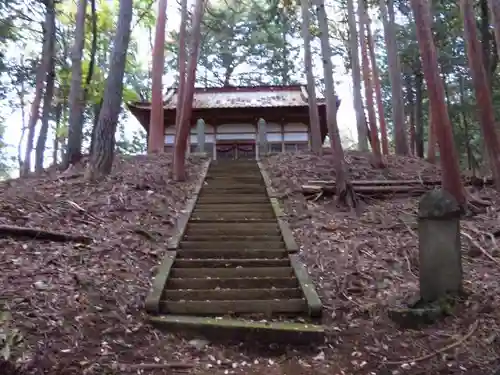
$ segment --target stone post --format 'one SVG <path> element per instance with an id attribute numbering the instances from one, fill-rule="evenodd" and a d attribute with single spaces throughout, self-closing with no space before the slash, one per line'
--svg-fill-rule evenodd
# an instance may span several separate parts
<path id="1" fill-rule="evenodd" d="M 461 208 L 452 195 L 444 190 L 432 190 L 424 195 L 419 203 L 418 233 L 419 237 L 419 271 L 420 295 L 422 302 L 434 302 L 448 295 L 458 295 L 462 290 L 463 275 L 461 256 L 460 225 Z"/>
<path id="2" fill-rule="evenodd" d="M 259 159 L 264 155 L 268 153 L 267 133 L 266 128 L 266 121 L 262 118 L 261 117 L 258 121 L 258 153 L 257 158 Z"/>
<path id="3" fill-rule="evenodd" d="M 197 122 L 196 126 L 197 132 L 197 143 L 198 145 L 197 150 L 200 154 L 205 152 L 205 123 L 203 119 L 198 119 Z"/>

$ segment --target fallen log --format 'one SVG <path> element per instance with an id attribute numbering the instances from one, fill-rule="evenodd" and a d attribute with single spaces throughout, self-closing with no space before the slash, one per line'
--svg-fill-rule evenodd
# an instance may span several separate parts
<path id="1" fill-rule="evenodd" d="M 382 186 L 359 186 L 353 185 L 353 188 L 356 193 L 363 195 L 376 195 L 399 194 L 406 193 L 404 194 L 418 195 L 422 194 L 430 189 L 430 187 L 413 185 Z M 331 185 L 302 185 L 302 194 L 317 194 L 321 193 L 323 194 L 334 195 L 336 192 L 336 187 Z"/>
<path id="2" fill-rule="evenodd" d="M 413 180 L 357 180 L 351 181 L 352 187 L 363 186 L 395 186 L 400 185 L 405 186 L 409 185 L 414 186 L 437 186 L 441 185 L 441 180 L 434 180 L 417 179 Z M 493 184 L 493 178 L 481 178 L 472 176 L 463 178 L 464 185 L 485 186 Z M 331 187 L 335 185 L 335 180 L 310 180 L 307 185 L 323 185 Z"/>
<path id="3" fill-rule="evenodd" d="M 45 230 L 38 228 L 34 228 L 14 226 L 4 225 L 0 225 L 0 238 L 10 237 L 23 238 L 27 238 L 41 240 L 46 240 L 58 242 L 76 242 L 81 243 L 88 244 L 92 242 L 92 238 L 87 236 L 81 235 L 75 235 L 59 232 L 54 232 Z"/>

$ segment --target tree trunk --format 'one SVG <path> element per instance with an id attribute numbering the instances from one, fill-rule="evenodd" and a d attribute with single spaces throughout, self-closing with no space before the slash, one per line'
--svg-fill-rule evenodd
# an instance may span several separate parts
<path id="1" fill-rule="evenodd" d="M 405 75 L 406 91 L 406 103 L 407 101 L 406 114 L 408 119 L 409 139 L 409 149 L 410 155 L 415 156 L 415 137 L 416 139 L 415 132 L 415 101 L 413 89 L 413 79 L 412 81 L 413 75 L 409 72 Z"/>
<path id="2" fill-rule="evenodd" d="M 110 62 L 110 70 L 106 82 L 102 108 L 100 112 L 99 119 L 96 129 L 95 146 L 94 151 L 91 157 L 87 172 L 87 178 L 94 180 L 103 177 L 111 172 L 114 155 L 116 129 L 122 102 L 123 80 L 131 31 L 131 23 L 133 12 L 133 0 L 121 0 L 119 10 L 116 33 L 114 39 Z"/>
<path id="3" fill-rule="evenodd" d="M 375 90 L 379 119 L 381 136 L 382 144 L 382 151 L 385 156 L 389 154 L 388 146 L 387 129 L 384 112 L 384 108 L 382 98 L 382 93 L 380 79 L 377 65 L 376 60 L 374 43 L 371 31 L 371 21 L 367 15 L 368 18 L 366 27 L 367 29 L 368 46 L 369 50 L 372 69 L 373 78 L 375 85 Z"/>
<path id="4" fill-rule="evenodd" d="M 478 109 L 480 117 L 480 121 L 483 137 L 488 153 L 490 165 L 495 182 L 496 189 L 500 191 L 500 143 L 495 128 L 495 120 L 491 94 L 488 83 L 488 76 L 486 72 L 485 66 L 482 60 L 483 56 L 480 52 L 481 47 L 478 38 L 475 21 L 473 5 L 471 0 L 462 0 L 460 1 L 464 23 L 464 31 L 467 49 L 467 53 L 471 75 L 475 90 Z"/>
<path id="5" fill-rule="evenodd" d="M 473 170 L 474 167 L 469 135 L 469 126 L 466 113 L 465 104 L 466 106 L 464 88 L 465 84 L 465 78 L 461 75 L 459 86 L 460 99 L 461 115 L 461 119 L 464 130 L 467 161 L 467 165 L 469 170 Z"/>
<path id="6" fill-rule="evenodd" d="M 484 68 L 489 84 L 488 86 L 491 91 L 492 88 L 491 73 L 491 65 L 490 52 L 492 37 L 491 38 L 490 28 L 489 15 L 488 0 L 479 0 L 480 14 L 481 47 L 481 51 L 483 59 Z"/>
<path id="7" fill-rule="evenodd" d="M 93 117 L 93 124 L 91 134 L 91 140 L 89 150 L 89 155 L 92 155 L 94 151 L 95 145 L 95 140 L 96 136 L 97 126 L 99 119 L 100 112 L 103 105 L 103 98 L 101 98 L 100 102 L 92 105 Z"/>
<path id="8" fill-rule="evenodd" d="M 424 78 L 422 73 L 419 69 L 419 71 L 415 72 L 415 124 L 416 122 L 415 136 L 416 156 L 424 159 L 424 136 L 423 113 L 423 80 Z"/>
<path id="9" fill-rule="evenodd" d="M 40 105 L 44 89 L 44 85 L 49 69 L 51 56 L 49 52 L 50 44 L 50 40 L 52 33 L 51 29 L 52 25 L 50 12 L 46 12 L 44 26 L 44 30 L 42 58 L 39 67 L 38 65 L 35 81 L 35 93 L 31 107 L 30 116 L 28 123 L 28 133 L 24 161 L 20 175 L 24 176 L 28 175 L 31 169 L 31 155 L 33 150 L 33 146 L 35 134 L 35 128 L 39 118 Z"/>
<path id="10" fill-rule="evenodd" d="M 191 120 L 194 95 L 194 88 L 196 77 L 196 71 L 201 35 L 201 25 L 205 2 L 204 0 L 197 0 L 195 6 L 192 24 L 190 55 L 185 83 L 185 92 L 183 98 L 183 104 L 179 124 L 179 131 L 176 135 L 175 139 L 174 158 L 174 164 L 173 168 L 174 174 L 175 181 L 182 181 L 186 180 L 185 162 L 187 142 L 191 126 Z"/>
<path id="11" fill-rule="evenodd" d="M 439 74 L 439 70 L 436 51 L 432 35 L 431 25 L 430 6 L 428 0 L 411 0 L 411 4 L 415 17 L 416 31 L 421 57 L 424 75 L 427 84 L 429 99 L 432 104 L 431 108 L 432 114 L 432 122 L 434 122 L 436 135 L 440 150 L 440 156 L 442 171 L 442 184 L 444 189 L 454 196 L 458 203 L 464 206 L 466 202 L 465 192 L 462 184 L 457 154 L 453 140 L 452 128 L 445 102 L 443 83 Z"/>
<path id="12" fill-rule="evenodd" d="M 52 164 L 57 167 L 58 161 L 58 154 L 60 141 L 59 140 L 59 134 L 61 125 L 61 121 L 63 106 L 61 102 L 58 102 L 55 109 L 55 134 L 53 142 L 52 159 L 53 160 Z"/>
<path id="13" fill-rule="evenodd" d="M 305 69 L 307 80 L 308 103 L 309 111 L 309 117 L 311 133 L 312 149 L 315 152 L 321 153 L 322 149 L 321 134 L 317 101 L 316 96 L 316 91 L 315 80 L 312 68 L 311 40 L 310 25 L 310 4 L 309 0 L 301 0 L 302 26 L 302 33 L 304 44 L 304 57 Z"/>
<path id="14" fill-rule="evenodd" d="M 35 171 L 39 173 L 43 171 L 44 157 L 44 153 L 46 145 L 50 115 L 52 111 L 52 100 L 54 92 L 55 80 L 55 48 L 56 38 L 55 11 L 54 2 L 51 0 L 46 1 L 47 20 L 47 24 L 50 25 L 50 34 L 48 34 L 48 44 L 47 51 L 49 60 L 48 73 L 46 79 L 46 88 L 44 97 L 40 131 L 38 137 L 35 153 Z"/>
<path id="15" fill-rule="evenodd" d="M 162 82 L 164 70 L 166 20 L 167 0 L 159 0 L 158 5 L 158 15 L 156 23 L 155 39 L 153 51 L 152 66 L 152 94 L 150 120 L 148 135 L 148 153 L 161 153 L 164 149 L 164 119 L 163 96 L 163 84 Z"/>
<path id="16" fill-rule="evenodd" d="M 495 32 L 494 32 L 496 44 L 496 48 L 497 56 L 499 56 L 500 58 L 500 1 L 498 0 L 489 0 L 489 5 L 492 17 L 492 24 L 493 22 Z"/>
<path id="17" fill-rule="evenodd" d="M 435 123 L 433 119 L 433 114 L 432 105 L 429 99 L 428 110 L 428 140 L 427 161 L 432 164 L 435 164 L 436 160 L 436 138 Z"/>
<path id="18" fill-rule="evenodd" d="M 71 69 L 71 84 L 69 96 L 69 116 L 68 135 L 67 150 L 63 164 L 63 168 L 68 168 L 70 164 L 75 164 L 81 159 L 82 155 L 83 123 L 83 112 L 84 106 L 82 84 L 82 69 L 83 51 L 85 39 L 85 18 L 86 14 L 87 0 L 79 0 L 78 3 L 76 16 L 75 37 L 73 48 L 71 55 L 72 64 Z"/>
<path id="19" fill-rule="evenodd" d="M 358 13 L 360 29 L 359 32 L 359 38 L 361 47 L 362 59 L 362 63 L 365 92 L 365 97 L 369 123 L 372 150 L 374 158 L 374 166 L 378 168 L 384 166 L 382 159 L 375 114 L 373 98 L 373 89 L 371 79 L 367 43 L 365 33 L 365 26 L 368 22 L 363 3 L 363 1 L 360 1 L 358 7 Z"/>
<path id="20" fill-rule="evenodd" d="M 358 137 L 358 149 L 361 151 L 368 151 L 368 142 L 367 144 L 368 137 L 365 124 L 365 116 L 361 92 L 361 70 L 358 49 L 358 37 L 355 12 L 354 7 L 354 0 L 347 0 L 347 12 L 349 27 L 349 44 L 351 60 L 351 70 L 353 85 L 353 92 L 354 106 L 356 117 L 356 121 Z"/>
<path id="21" fill-rule="evenodd" d="M 91 84 L 95 67 L 97 50 L 98 34 L 97 24 L 98 18 L 96 10 L 96 0 L 90 0 L 91 8 L 91 14 L 92 26 L 91 27 L 92 37 L 88 71 L 86 78 L 84 91 L 83 98 L 85 104 L 87 100 L 89 88 Z"/>
<path id="22" fill-rule="evenodd" d="M 401 70 L 399 57 L 396 42 L 396 35 L 394 15 L 394 9 L 392 0 L 389 0 L 386 6 L 386 0 L 380 0 L 380 8 L 384 31 L 384 34 L 387 46 L 388 63 L 389 69 L 389 77 L 391 85 L 392 101 L 392 111 L 395 139 L 395 151 L 397 155 L 408 155 L 408 147 L 406 138 L 404 112 L 401 76 Z"/>
<path id="23" fill-rule="evenodd" d="M 179 80 L 179 86 L 177 95 L 175 127 L 176 131 L 176 139 L 178 134 L 180 134 L 180 129 L 181 123 L 180 123 L 182 111 L 184 107 L 184 99 L 186 83 L 186 69 L 187 51 L 186 47 L 188 15 L 187 0 L 181 0 L 181 18 L 179 36 L 179 51 L 178 58 Z M 228 86 L 229 82 L 230 76 L 226 76 Z"/>
<path id="24" fill-rule="evenodd" d="M 330 143 L 334 157 L 333 160 L 336 173 L 336 190 L 339 201 L 355 207 L 357 206 L 356 197 L 349 180 L 348 172 L 346 166 L 344 152 L 342 146 L 336 117 L 337 113 L 336 99 L 334 86 L 333 73 L 333 68 L 331 60 L 332 52 L 329 40 L 328 20 L 324 4 L 324 0 L 314 0 L 318 21 L 319 34 L 323 64 L 326 103 L 327 121 L 328 130 L 330 135 Z"/>

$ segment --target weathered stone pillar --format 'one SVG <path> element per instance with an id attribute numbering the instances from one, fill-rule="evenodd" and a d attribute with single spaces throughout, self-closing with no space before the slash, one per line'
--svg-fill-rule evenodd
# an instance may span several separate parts
<path id="1" fill-rule="evenodd" d="M 264 155 L 268 153 L 267 131 L 266 129 L 267 127 L 266 121 L 262 118 L 261 117 L 258 121 L 258 152 L 257 159 L 259 159 Z"/>
<path id="2" fill-rule="evenodd" d="M 422 302 L 434 302 L 448 295 L 458 295 L 462 290 L 463 275 L 461 257 L 460 222 L 461 208 L 452 195 L 444 190 L 432 190 L 424 195 L 420 201 L 419 206 L 418 232 L 419 236 L 419 270 L 420 294 Z"/>
<path id="3" fill-rule="evenodd" d="M 197 122 L 196 126 L 197 132 L 197 145 L 198 143 L 197 151 L 201 153 L 205 153 L 205 137 L 206 139 L 205 130 L 205 121 L 202 119 L 198 119 Z"/>

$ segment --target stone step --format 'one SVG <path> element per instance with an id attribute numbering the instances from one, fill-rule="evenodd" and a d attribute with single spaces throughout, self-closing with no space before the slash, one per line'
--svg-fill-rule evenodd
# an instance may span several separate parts
<path id="1" fill-rule="evenodd" d="M 261 235 L 261 234 L 253 236 L 254 235 L 227 235 L 213 234 L 209 235 L 197 234 L 186 234 L 183 238 L 184 241 L 200 241 L 204 242 L 223 241 L 230 241 L 234 242 L 239 241 L 251 242 L 266 241 L 282 241 L 282 235 Z"/>
<path id="2" fill-rule="evenodd" d="M 177 252 L 177 259 L 211 259 L 215 258 L 224 259 L 288 259 L 288 252 L 283 249 L 240 249 L 236 250 L 230 249 L 183 249 Z"/>
<path id="3" fill-rule="evenodd" d="M 305 299 L 283 299 L 281 300 L 226 300 L 222 301 L 218 300 L 206 301 L 160 301 L 160 312 L 168 314 L 205 315 L 224 315 L 243 314 L 264 313 L 267 315 L 288 313 L 291 314 L 297 314 L 307 312 L 307 304 Z"/>
<path id="4" fill-rule="evenodd" d="M 213 195 L 204 195 L 200 194 L 197 201 L 197 204 L 217 204 L 224 203 L 228 204 L 243 203 L 269 203 L 270 201 L 268 197 L 263 195 L 251 195 L 247 194 L 241 195 L 233 195 L 235 194 L 227 195 L 222 194 L 217 196 Z"/>
<path id="5" fill-rule="evenodd" d="M 240 204 L 242 203 L 226 204 L 222 203 L 215 206 L 212 204 L 206 204 L 200 203 L 195 206 L 195 209 L 200 211 L 205 210 L 212 210 L 216 209 L 219 211 L 238 211 L 242 212 L 251 211 L 259 211 L 272 210 L 272 207 L 270 203 L 246 203 Z"/>
<path id="6" fill-rule="evenodd" d="M 180 251 L 187 249 L 231 249 L 237 251 L 247 249 L 247 250 L 256 249 L 274 249 L 279 250 L 284 249 L 284 242 L 280 240 L 262 241 L 249 242 L 243 241 L 215 241 L 213 240 L 209 242 L 201 241 L 186 241 L 182 240 L 180 243 Z"/>
<path id="7" fill-rule="evenodd" d="M 217 237 L 230 235 L 235 236 L 277 236 L 281 238 L 281 234 L 279 229 L 253 228 L 233 227 L 226 226 L 228 227 L 214 228 L 204 228 L 188 227 L 185 233 L 185 239 L 192 235 L 211 236 Z M 221 226 L 225 224 L 232 224 L 228 223 L 221 222 Z M 192 222 L 193 225 L 197 222 Z"/>
<path id="8" fill-rule="evenodd" d="M 243 290 L 239 289 L 207 289 L 187 290 L 181 289 L 164 291 L 163 299 L 167 301 L 199 301 L 222 300 L 263 300 L 286 299 L 300 299 L 302 296 L 302 292 L 300 288 L 277 288 L 273 289 L 247 289 Z"/>
<path id="9" fill-rule="evenodd" d="M 222 184 L 216 185 L 208 187 L 203 188 L 200 193 L 204 195 L 213 194 L 243 194 L 266 195 L 267 191 L 265 187 L 259 186 L 251 186 L 231 187 L 227 187 L 227 185 Z"/>
<path id="10" fill-rule="evenodd" d="M 175 278 L 222 278 L 240 278 L 253 277 L 257 278 L 266 277 L 294 277 L 294 270 L 289 266 L 287 267 L 249 267 L 227 268 L 220 267 L 216 268 L 172 268 L 170 272 L 170 277 Z"/>
<path id="11" fill-rule="evenodd" d="M 257 258 L 249 259 L 228 259 L 207 258 L 203 259 L 176 259 L 173 268 L 217 268 L 226 267 L 230 268 L 243 267 L 286 267 L 290 266 L 290 262 L 288 258 L 276 259 Z"/>
<path id="12" fill-rule="evenodd" d="M 263 231 L 279 231 L 279 227 L 276 221 L 268 222 L 253 222 L 250 226 L 246 221 L 236 222 L 223 222 L 215 221 L 213 222 L 205 221 L 203 222 L 189 222 L 187 227 L 187 231 L 196 230 L 200 230 L 215 231 L 223 233 L 235 231 L 241 232 L 240 231 L 244 232 L 250 230 L 261 233 Z"/>
<path id="13" fill-rule="evenodd" d="M 199 212 L 195 210 L 191 216 L 191 221 L 240 221 L 263 220 L 276 220 L 274 212 L 248 212 L 244 213 L 238 212 L 219 212 L 201 211 Z"/>
<path id="14" fill-rule="evenodd" d="M 224 289 L 250 289 L 265 288 L 269 289 L 274 288 L 296 288 L 300 286 L 296 277 L 264 277 L 256 278 L 252 277 L 242 278 L 174 278 L 170 277 L 167 282 L 166 286 L 166 290 L 185 289 L 214 289 L 219 288 Z M 244 290 L 240 291 L 244 294 Z"/>
<path id="15" fill-rule="evenodd" d="M 242 342 L 279 343 L 287 345 L 294 344 L 310 346 L 312 344 L 320 345 L 324 343 L 325 330 L 323 326 L 310 323 L 290 322 L 256 321 L 246 319 L 213 317 L 215 318 L 190 316 L 184 315 L 162 315 L 148 317 L 150 323 L 156 327 L 163 329 L 168 333 L 176 332 L 196 338 L 201 336 L 206 338 L 212 342 L 219 342 L 223 343 L 232 342 L 238 344 Z"/>

